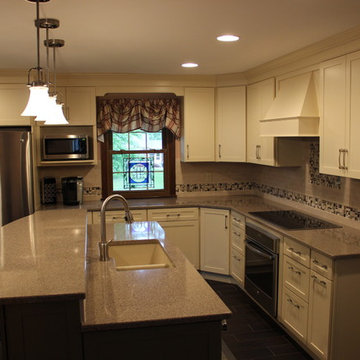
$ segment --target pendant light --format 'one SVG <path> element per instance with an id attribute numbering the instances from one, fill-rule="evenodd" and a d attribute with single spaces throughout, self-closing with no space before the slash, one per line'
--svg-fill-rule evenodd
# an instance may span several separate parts
<path id="1" fill-rule="evenodd" d="M 50 0 L 26 0 L 29 2 L 36 3 L 36 18 L 35 23 L 37 35 L 37 66 L 29 69 L 28 72 L 28 83 L 30 94 L 28 102 L 24 110 L 21 115 L 24 116 L 36 116 L 42 108 L 48 106 L 49 100 L 48 87 L 46 83 L 43 78 L 43 70 L 40 65 L 40 48 L 39 44 L 40 40 L 40 28 L 38 23 L 39 17 L 39 3 L 47 2 Z M 34 81 L 30 81 L 30 77 L 33 70 L 37 71 L 36 72 L 36 78 Z"/>
<path id="2" fill-rule="evenodd" d="M 68 122 L 64 115 L 63 110 L 63 103 L 57 103 L 56 77 L 56 49 L 64 46 L 66 41 L 59 39 L 45 39 L 44 44 L 47 48 L 47 50 L 52 47 L 53 51 L 53 84 L 52 82 L 53 87 L 52 94 L 50 97 L 52 104 L 53 108 L 53 112 L 51 117 L 47 118 L 44 125 L 51 125 L 68 124 Z"/>
<path id="3" fill-rule="evenodd" d="M 56 19 L 43 18 L 45 19 L 37 19 L 37 25 L 38 27 L 46 29 L 46 39 L 44 40 L 44 44 L 46 48 L 47 70 L 47 81 L 49 88 L 49 100 L 45 106 L 41 108 L 37 115 L 35 119 L 37 121 L 45 121 L 45 125 L 69 124 L 65 117 L 63 113 L 62 108 L 63 104 L 57 104 L 56 100 L 57 96 L 56 91 L 56 58 L 55 49 L 59 47 L 63 47 L 65 43 L 63 40 L 57 39 L 49 39 L 49 29 L 55 29 L 59 27 L 59 21 Z M 51 82 L 50 77 L 49 52 L 49 48 L 53 48 L 53 82 Z"/>

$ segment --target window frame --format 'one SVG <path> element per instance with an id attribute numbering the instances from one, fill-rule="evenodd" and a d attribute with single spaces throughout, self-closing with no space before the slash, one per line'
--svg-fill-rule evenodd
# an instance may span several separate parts
<path id="1" fill-rule="evenodd" d="M 103 199 L 112 194 L 120 194 L 127 198 L 135 199 L 136 198 L 175 197 L 175 137 L 170 130 L 163 128 L 162 131 L 164 162 L 164 190 L 145 190 L 123 191 L 112 191 L 113 187 L 112 156 L 113 154 L 126 153 L 156 153 L 161 152 L 156 150 L 144 151 L 143 150 L 137 151 L 112 151 L 112 130 L 104 134 L 104 142 L 101 143 L 101 164 L 102 186 L 102 197 Z"/>

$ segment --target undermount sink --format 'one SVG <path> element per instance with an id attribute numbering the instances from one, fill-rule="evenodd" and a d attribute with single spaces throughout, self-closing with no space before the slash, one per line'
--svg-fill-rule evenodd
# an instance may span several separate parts
<path id="1" fill-rule="evenodd" d="M 165 268 L 173 266 L 171 261 L 158 240 L 150 240 L 152 241 L 140 242 L 137 241 L 133 243 L 125 242 L 110 242 L 108 246 L 108 255 L 115 260 L 116 270 L 128 270 L 151 269 Z"/>

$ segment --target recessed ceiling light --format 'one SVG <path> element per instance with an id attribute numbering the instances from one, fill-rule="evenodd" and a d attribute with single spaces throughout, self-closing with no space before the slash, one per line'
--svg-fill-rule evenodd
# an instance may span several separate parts
<path id="1" fill-rule="evenodd" d="M 196 63 L 188 62 L 189 63 L 184 63 L 180 66 L 187 68 L 194 68 L 200 66 Z"/>
<path id="2" fill-rule="evenodd" d="M 232 42 L 237 41 L 239 40 L 239 36 L 228 34 L 224 35 L 222 35 L 217 37 L 218 42 L 219 41 L 226 42 Z"/>

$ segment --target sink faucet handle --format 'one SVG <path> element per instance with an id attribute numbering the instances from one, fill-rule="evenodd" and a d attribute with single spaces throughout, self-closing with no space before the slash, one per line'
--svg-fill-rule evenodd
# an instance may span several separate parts
<path id="1" fill-rule="evenodd" d="M 126 212 L 125 215 L 124 220 L 125 218 L 125 222 L 129 223 L 133 223 L 134 222 L 134 218 L 131 212 L 130 211 L 130 210 Z"/>

